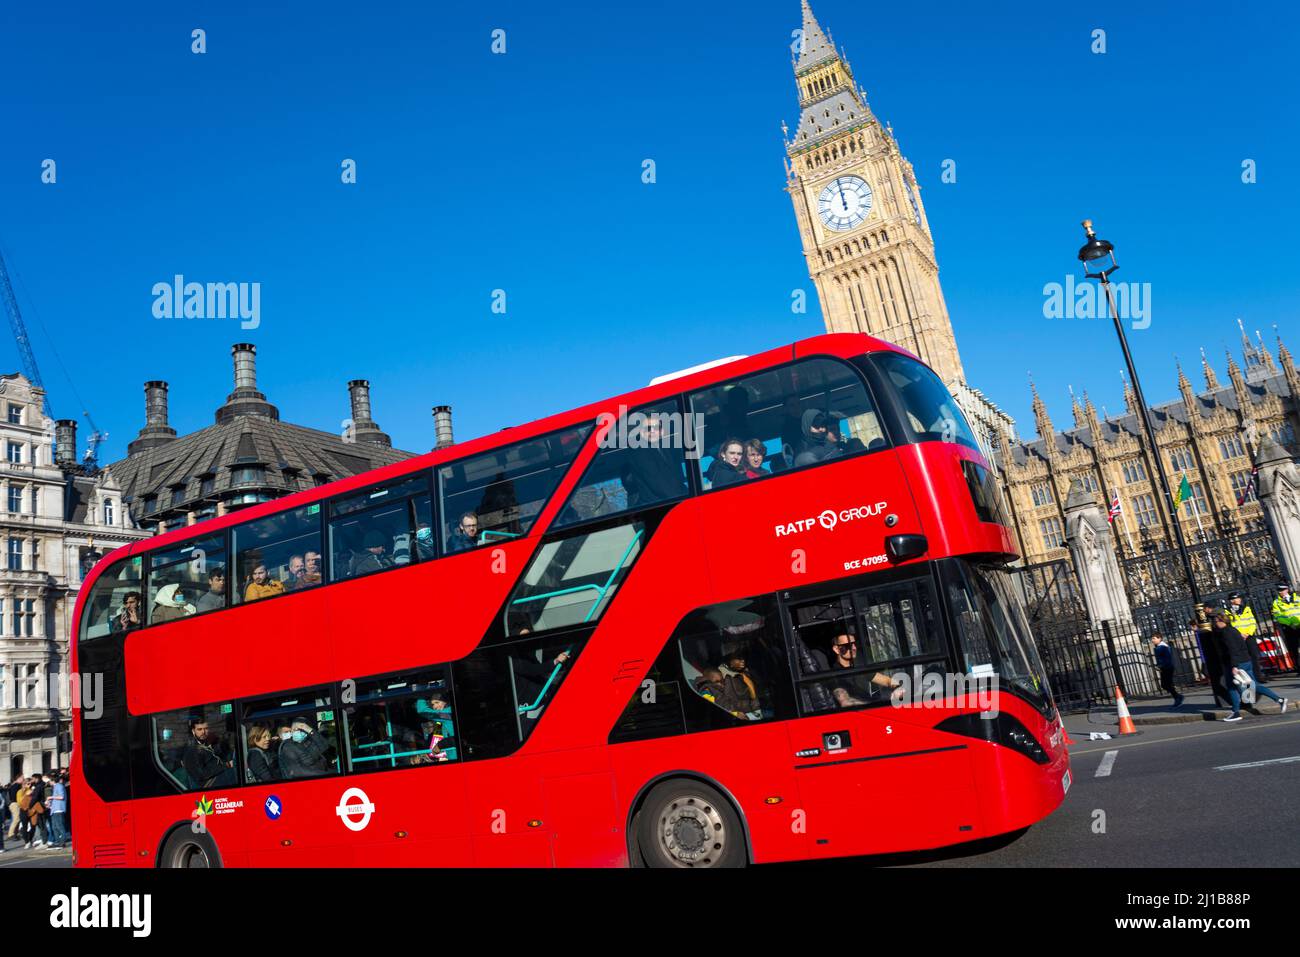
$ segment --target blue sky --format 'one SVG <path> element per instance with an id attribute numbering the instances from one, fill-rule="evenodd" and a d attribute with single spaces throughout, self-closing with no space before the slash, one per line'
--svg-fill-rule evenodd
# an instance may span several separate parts
<path id="1" fill-rule="evenodd" d="M 109 438 L 103 459 L 117 459 L 143 422 L 143 381 L 169 380 L 173 426 L 184 432 L 207 425 L 231 386 L 230 344 L 247 339 L 259 345 L 259 383 L 287 420 L 333 430 L 347 414 L 346 380 L 370 378 L 376 417 L 400 447 L 424 451 L 433 441 L 430 405 L 453 404 L 458 438 L 468 438 L 639 386 L 655 375 L 724 355 L 753 352 L 822 331 L 818 314 L 791 314 L 791 290 L 810 287 L 784 182 L 780 123 L 798 118 L 788 45 L 799 20 L 799 0 L 652 4 L 426 4 L 138 2 L 125 8 L 80 0 L 62 5 L 8 4 L 0 28 L 0 235 L 57 417 L 79 413 L 69 378 Z M 1236 317 L 1300 348 L 1292 232 L 1300 205 L 1294 101 L 1298 14 L 1287 6 L 1134 3 L 1123 8 L 1056 4 L 869 4 L 816 0 L 814 10 L 847 54 L 877 116 L 890 122 L 920 181 L 967 377 L 1017 418 L 1022 434 L 1033 435 L 1026 374 L 1030 369 L 1058 425 L 1069 423 L 1068 383 L 1114 412 L 1122 408 L 1119 349 L 1106 322 L 1043 318 L 1043 287 L 1075 270 L 1081 218 L 1091 216 L 1119 249 L 1122 279 L 1151 283 L 1151 326 L 1129 336 L 1151 400 L 1175 397 L 1174 354 L 1198 371 L 1201 344 L 1224 375 L 1223 346 L 1236 346 Z M 179 273 L 194 281 L 261 282 L 261 326 L 245 331 L 233 320 L 155 319 L 151 288 Z M 18 369 L 17 349 L 3 337 L 0 367 Z M 193 28 L 207 30 L 207 53 L 191 53 Z M 357 183 L 340 183 L 342 160 L 357 161 Z M 40 182 L 43 159 L 57 161 L 57 184 Z M 1106 54 L 1091 53 L 1093 29 L 1106 30 Z M 505 29 L 506 54 L 492 54 L 492 30 Z M 658 182 L 642 183 L 642 160 L 654 159 Z M 1242 184 L 1244 159 L 1255 160 L 1258 182 Z M 494 289 L 506 291 L 506 314 L 491 312 Z M 957 182 L 940 182 L 945 159 L 956 161 Z"/>

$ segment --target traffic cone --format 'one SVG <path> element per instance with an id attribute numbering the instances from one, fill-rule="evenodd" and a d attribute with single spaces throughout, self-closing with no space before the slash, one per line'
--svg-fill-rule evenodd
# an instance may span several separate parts
<path id="1" fill-rule="evenodd" d="M 1115 689 L 1119 723 L 1119 735 L 1132 734 L 1136 734 L 1137 730 L 1129 712 L 1126 701 L 1122 692 L 1117 685 Z"/>

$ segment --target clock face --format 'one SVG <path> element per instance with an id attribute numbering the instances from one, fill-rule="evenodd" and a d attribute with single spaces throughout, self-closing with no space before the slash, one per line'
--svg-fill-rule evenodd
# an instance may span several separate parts
<path id="1" fill-rule="evenodd" d="M 832 230 L 842 231 L 854 228 L 865 220 L 872 207 L 873 198 L 871 189 L 864 180 L 856 176 L 842 176 L 831 182 L 822 190 L 818 202 L 818 210 L 824 224 Z"/>

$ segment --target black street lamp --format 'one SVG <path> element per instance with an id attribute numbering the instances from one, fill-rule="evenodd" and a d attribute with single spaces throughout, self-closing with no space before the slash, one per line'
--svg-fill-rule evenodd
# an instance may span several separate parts
<path id="1" fill-rule="evenodd" d="M 1115 258 L 1113 245 L 1108 241 L 1096 237 L 1090 220 L 1084 220 L 1082 224 L 1086 232 L 1087 242 L 1079 249 L 1078 258 L 1082 262 L 1086 278 L 1099 280 L 1105 292 L 1116 332 L 1134 391 L 1139 414 L 1152 454 L 1162 491 L 1171 516 L 1174 535 L 1196 610 L 1196 617 L 1199 622 L 1204 622 L 1203 606 L 1191 561 L 1181 529 L 1163 459 L 1160 454 L 1149 409 L 1146 403 L 1109 282 L 1109 276 L 1119 268 Z"/>

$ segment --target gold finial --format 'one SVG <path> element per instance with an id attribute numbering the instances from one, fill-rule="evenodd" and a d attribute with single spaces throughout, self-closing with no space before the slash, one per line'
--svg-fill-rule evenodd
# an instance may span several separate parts
<path id="1" fill-rule="evenodd" d="M 1083 220 L 1081 225 L 1085 228 L 1086 233 L 1090 239 L 1095 236 L 1092 221 L 1088 219 Z"/>

